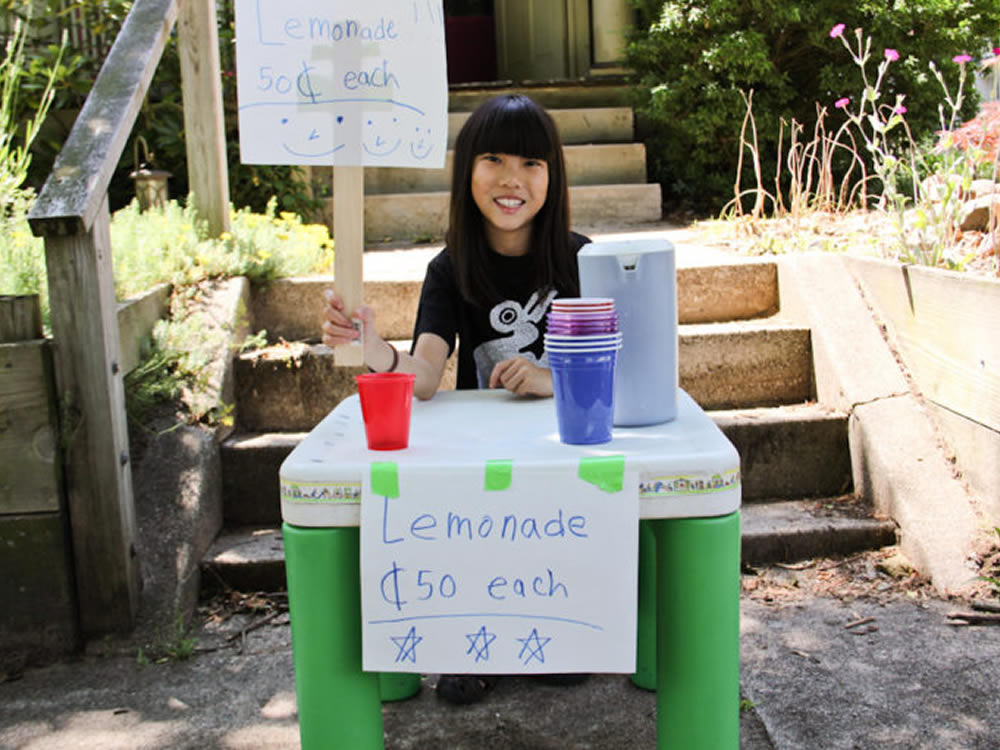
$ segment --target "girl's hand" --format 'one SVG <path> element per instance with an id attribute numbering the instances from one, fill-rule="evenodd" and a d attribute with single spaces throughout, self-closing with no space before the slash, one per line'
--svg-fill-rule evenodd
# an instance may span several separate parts
<path id="1" fill-rule="evenodd" d="M 363 337 L 364 363 L 377 371 L 382 371 L 389 367 L 393 359 L 390 346 L 380 338 L 376 332 L 374 310 L 368 306 L 362 305 L 355 311 L 353 316 L 348 315 L 342 300 L 333 289 L 326 289 L 324 293 L 325 302 L 324 311 L 325 320 L 322 326 L 322 342 L 331 348 L 354 341 Z M 355 320 L 361 320 L 360 331 L 355 325 Z"/>
<path id="2" fill-rule="evenodd" d="M 551 371 L 537 365 L 522 357 L 514 357 L 502 361 L 496 364 L 490 376 L 489 383 L 490 388 L 502 387 L 517 395 L 529 395 L 547 397 L 553 394 Z"/>
<path id="3" fill-rule="evenodd" d="M 349 314 L 344 308 L 344 302 L 333 289 L 325 289 L 324 294 L 324 304 L 323 313 L 324 321 L 322 325 L 322 340 L 324 344 L 332 348 L 349 343 L 359 338 L 361 334 L 354 324 Z"/>

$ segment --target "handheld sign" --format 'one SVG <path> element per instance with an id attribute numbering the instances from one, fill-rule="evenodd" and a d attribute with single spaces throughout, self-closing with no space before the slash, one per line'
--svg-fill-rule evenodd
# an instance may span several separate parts
<path id="1" fill-rule="evenodd" d="M 583 457 L 576 469 L 526 465 L 500 460 L 441 471 L 432 467 L 398 466 L 391 462 L 376 462 L 362 483 L 361 546 L 363 669 L 370 671 L 462 673 L 550 673 L 593 672 L 630 673 L 635 670 L 638 546 L 638 474 L 621 456 Z"/>
<path id="2" fill-rule="evenodd" d="M 363 166 L 444 168 L 447 146 L 448 96 L 442 0 L 237 0 L 235 11 L 238 79 L 237 84 L 241 160 L 245 163 L 317 166 L 334 165 L 334 202 L 335 276 L 338 291 L 348 311 L 362 304 L 362 255 L 364 240 Z M 359 341 L 337 347 L 334 358 L 338 365 L 357 366 L 365 362 Z"/>
<path id="3" fill-rule="evenodd" d="M 444 36 L 444 16 L 440 0 L 238 0 L 235 10 L 238 80 L 238 104 L 241 158 L 244 163 L 266 164 L 443 167 L 446 154 L 448 96 Z"/>

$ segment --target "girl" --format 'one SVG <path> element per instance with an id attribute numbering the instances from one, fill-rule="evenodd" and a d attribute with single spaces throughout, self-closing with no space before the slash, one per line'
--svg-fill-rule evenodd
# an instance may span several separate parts
<path id="1" fill-rule="evenodd" d="M 457 387 L 463 389 L 502 387 L 521 396 L 552 396 L 553 387 L 543 348 L 545 318 L 554 297 L 579 295 L 577 252 L 590 239 L 570 231 L 567 179 L 561 141 L 549 113 L 525 96 L 509 94 L 485 102 L 472 113 L 456 138 L 446 247 L 429 262 L 422 288 L 410 353 L 400 352 L 375 333 L 375 312 L 365 305 L 348 312 L 334 290 L 327 290 L 322 342 L 332 347 L 362 337 L 350 320 L 355 316 L 362 321 L 364 363 L 375 372 L 403 371 L 416 374 L 414 393 L 420 399 L 430 399 L 438 389 L 447 360 L 459 339 Z M 454 704 L 479 701 L 495 683 L 496 676 L 442 675 L 437 684 L 437 693 Z M 548 681 L 563 684 L 579 683 L 586 675 L 550 675 Z"/>
<path id="2" fill-rule="evenodd" d="M 590 240 L 569 230 L 568 184 L 559 133 L 547 112 L 526 96 L 509 94 L 484 102 L 470 115 L 455 141 L 449 224 L 445 247 L 428 265 L 420 299 L 410 353 L 399 352 L 375 333 L 375 311 L 366 306 L 347 312 L 334 290 L 327 290 L 322 342 L 334 347 L 362 336 L 350 321 L 355 316 L 363 322 L 364 363 L 375 372 L 396 371 L 416 373 L 415 396 L 429 400 L 437 390 L 448 359 L 459 339 L 457 388 L 502 387 L 518 395 L 552 396 L 551 373 L 545 365 L 542 333 L 552 298 L 579 295 L 576 252 Z"/>

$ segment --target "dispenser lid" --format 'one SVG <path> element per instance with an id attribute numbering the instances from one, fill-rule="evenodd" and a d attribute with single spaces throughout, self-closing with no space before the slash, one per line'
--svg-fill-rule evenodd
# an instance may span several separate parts
<path id="1" fill-rule="evenodd" d="M 578 256 L 636 256 L 654 253 L 672 253 L 675 249 L 672 243 L 664 238 L 650 238 L 646 239 L 594 242 L 584 245 L 579 251 Z"/>

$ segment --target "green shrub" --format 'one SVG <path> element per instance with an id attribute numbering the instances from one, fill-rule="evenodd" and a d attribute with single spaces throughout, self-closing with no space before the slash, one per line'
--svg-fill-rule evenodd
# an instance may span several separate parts
<path id="1" fill-rule="evenodd" d="M 111 45 L 133 4 L 132 0 L 80 0 L 64 10 L 65 0 L 0 0 L 8 15 L 28 18 L 27 9 L 32 3 L 36 6 L 29 62 L 25 69 L 17 110 L 22 113 L 35 112 L 49 70 L 56 70 L 55 96 L 51 110 L 62 118 L 51 118 L 33 146 L 33 162 L 26 184 L 40 190 L 67 135 L 75 113 L 81 108 L 106 56 L 99 42 Z M 134 183 L 130 176 L 135 167 L 134 139 L 141 135 L 149 145 L 151 167 L 171 172 L 168 186 L 172 196 L 186 196 L 190 189 L 186 158 L 180 70 L 176 29 L 168 43 L 109 187 L 109 201 L 112 211 L 126 207 L 135 195 Z M 218 27 L 222 73 L 221 79 L 229 171 L 230 203 L 263 214 L 271 198 L 276 197 L 278 209 L 311 217 L 321 205 L 308 191 L 302 170 L 294 166 L 243 165 L 239 159 L 233 11 L 231 2 L 219 2 Z M 51 44 L 70 10 L 83 20 L 91 34 L 99 36 L 97 47 L 80 48 L 72 42 L 60 61 L 55 60 L 58 48 Z"/>
<path id="2" fill-rule="evenodd" d="M 841 22 L 849 31 L 860 27 L 882 47 L 897 49 L 902 56 L 883 85 L 883 94 L 890 102 L 897 94 L 905 96 L 908 123 L 915 139 L 922 140 L 939 128 L 940 90 L 927 65 L 934 61 L 946 76 L 958 77 L 952 58 L 959 53 L 976 54 L 991 47 L 1000 14 L 1000 0 L 897 0 L 893 2 L 820 0 L 810 3 L 792 3 L 775 0 L 703 0 L 697 3 L 674 0 L 633 0 L 641 20 L 627 47 L 627 62 L 636 72 L 638 117 L 645 130 L 651 178 L 663 184 L 665 200 L 714 213 L 733 197 L 740 146 L 740 129 L 747 110 L 740 92 L 753 90 L 753 105 L 764 178 L 773 184 L 781 123 L 799 122 L 810 132 L 817 119 L 817 105 L 827 108 L 827 129 L 839 127 L 844 115 L 833 108 L 835 100 L 863 89 L 858 68 L 829 30 Z M 975 113 L 978 101 L 974 92 L 969 92 L 961 113 L 967 118 Z"/>

